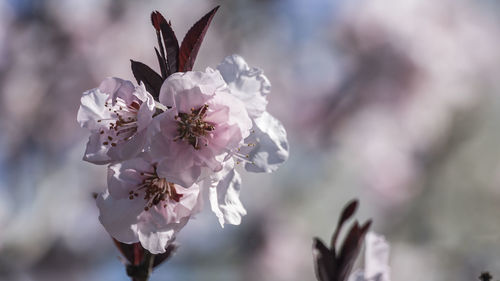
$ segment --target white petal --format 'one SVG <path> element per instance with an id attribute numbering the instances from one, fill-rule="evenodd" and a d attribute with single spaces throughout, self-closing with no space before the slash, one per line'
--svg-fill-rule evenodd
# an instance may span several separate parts
<path id="1" fill-rule="evenodd" d="M 110 114 L 105 106 L 105 102 L 109 99 L 109 95 L 100 91 L 99 89 L 93 89 L 88 91 L 84 92 L 81 98 L 81 104 L 78 111 L 77 116 L 77 120 L 82 128 L 87 128 L 90 130 L 95 130 L 102 125 L 97 122 L 97 120 L 110 118 Z"/>
<path id="2" fill-rule="evenodd" d="M 215 213 L 222 227 L 227 223 L 235 225 L 239 225 L 241 222 L 241 217 L 247 214 L 239 198 L 239 195 L 241 187 L 241 176 L 232 168 L 228 172 L 226 169 L 221 172 L 225 174 L 219 182 L 209 188 L 209 197 L 212 211 Z"/>
<path id="3" fill-rule="evenodd" d="M 111 162 L 111 158 L 107 154 L 108 150 L 106 146 L 102 145 L 101 137 L 99 133 L 92 133 L 89 138 L 83 160 L 96 164 L 102 165 L 103 164 L 107 164 Z"/>
<path id="4" fill-rule="evenodd" d="M 131 81 L 125 80 L 118 78 L 113 77 L 109 77 L 102 81 L 99 87 L 99 90 L 104 93 L 108 94 L 113 102 L 119 97 L 123 99 L 127 104 L 131 103 L 133 100 L 133 95 L 135 88 Z"/>
<path id="5" fill-rule="evenodd" d="M 250 68 L 242 57 L 237 55 L 233 55 L 225 58 L 217 68 L 228 85 L 231 92 L 233 94 L 245 103 L 249 115 L 253 118 L 259 117 L 266 109 L 267 103 L 267 95 L 269 94 L 271 87 L 269 80 L 264 76 L 263 71 L 257 68 Z"/>
<path id="6" fill-rule="evenodd" d="M 153 115 L 155 111 L 155 102 L 153 97 L 147 92 L 142 81 L 140 86 L 136 87 L 136 91 L 134 94 L 143 102 L 141 105 L 137 114 L 138 126 L 138 131 L 142 131 L 147 128 L 147 127 L 151 122 L 153 118 Z"/>
<path id="7" fill-rule="evenodd" d="M 129 140 L 125 142 L 121 143 L 114 147 L 110 147 L 107 153 L 109 157 L 115 161 L 125 160 L 126 159 L 130 159 L 138 155 L 145 148 L 148 141 L 147 132 L 148 131 L 144 130 L 139 132 L 133 137 Z"/>
<path id="8" fill-rule="evenodd" d="M 204 72 L 196 71 L 192 71 L 180 73 L 174 73 L 165 80 L 160 90 L 159 100 L 163 105 L 176 108 L 180 112 L 190 112 L 191 107 L 197 108 L 203 105 L 209 98 L 213 96 L 216 90 L 225 86 L 225 82 L 218 71 L 208 69 Z"/>
<path id="9" fill-rule="evenodd" d="M 148 232 L 144 233 L 139 231 L 139 239 L 142 246 L 153 254 L 157 254 L 164 253 L 167 246 L 169 244 L 173 241 L 176 232 L 174 228 L 159 232 Z"/>
<path id="10" fill-rule="evenodd" d="M 244 138 L 248 137 L 249 134 L 252 127 L 252 121 L 249 116 L 246 110 L 244 103 L 230 94 L 225 92 L 220 92 L 210 101 L 209 105 L 215 109 L 213 110 L 218 110 L 224 107 L 228 107 L 230 112 L 229 117 L 228 124 L 232 125 L 237 124 L 241 132 L 241 136 Z"/>
<path id="11" fill-rule="evenodd" d="M 108 180 L 107 178 L 109 192 L 114 199 L 126 199 L 130 196 L 129 192 L 136 189 L 142 183 L 143 177 L 139 174 L 142 172 L 147 172 L 151 173 L 155 171 L 152 165 L 143 158 L 136 158 L 124 161 L 119 163 L 113 164 L 108 167 Z"/>
<path id="12" fill-rule="evenodd" d="M 116 200 L 110 196 L 108 192 L 103 193 L 95 200 L 100 211 L 99 220 L 109 234 L 120 242 L 127 243 L 134 243 L 139 241 L 137 234 L 137 225 L 138 221 L 137 219 L 139 215 L 143 210 L 145 204 L 143 200 L 136 200 L 122 199 Z"/>
<path id="13" fill-rule="evenodd" d="M 351 273 L 348 279 L 348 281 L 371 281 L 366 279 L 365 279 L 364 275 L 364 271 L 359 269 L 358 269 Z M 377 280 L 372 280 L 375 281 L 379 281 Z"/>
<path id="14" fill-rule="evenodd" d="M 252 172 L 264 172 L 269 173 L 275 171 L 284 162 L 288 159 L 289 154 L 289 150 L 286 132 L 281 122 L 265 111 L 259 118 L 254 119 L 254 132 L 245 141 L 246 144 L 255 145 L 247 148 L 250 162 L 245 165 L 245 170 Z"/>
<path id="15" fill-rule="evenodd" d="M 139 226 L 138 237 L 140 242 L 142 246 L 153 254 L 164 253 L 166 248 L 174 239 L 176 233 L 184 227 L 189 220 L 189 217 L 187 217 L 182 219 L 180 223 L 175 223 L 169 224 L 165 229 L 159 230 L 154 227 L 151 228 L 151 225 L 147 225 L 141 224 Z"/>
<path id="16" fill-rule="evenodd" d="M 183 170 L 175 170 L 169 169 L 170 165 L 168 160 L 164 160 L 159 163 L 158 168 L 158 174 L 162 177 L 167 178 L 171 182 L 183 186 L 190 186 L 194 184 L 194 183 L 199 177 L 201 173 L 201 168 L 198 166 L 191 166 L 190 168 Z"/>
<path id="17" fill-rule="evenodd" d="M 390 247 L 384 237 L 376 234 L 372 232 L 368 232 L 365 239 L 366 244 L 365 257 L 365 278 L 369 280 L 390 281 L 390 268 L 388 264 L 389 258 Z"/>

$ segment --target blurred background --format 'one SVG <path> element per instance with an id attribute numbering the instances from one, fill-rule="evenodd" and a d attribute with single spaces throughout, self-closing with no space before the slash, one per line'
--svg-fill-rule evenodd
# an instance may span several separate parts
<path id="1" fill-rule="evenodd" d="M 227 54 L 241 54 L 250 65 L 262 68 L 273 85 L 268 110 L 285 124 L 291 149 L 290 160 L 275 174 L 244 174 L 241 198 L 248 212 L 241 225 L 220 228 L 214 215 L 207 208 L 178 235 L 179 249 L 174 257 L 155 271 L 151 280 L 214 281 L 243 281 L 258 280 L 291 281 L 315 280 L 311 250 L 313 235 L 329 240 L 340 211 L 349 199 L 360 198 L 359 219 L 374 219 L 373 230 L 386 236 L 391 248 L 392 280 L 476 280 L 482 270 L 490 270 L 494 276 L 500 276 L 500 53 L 500 5 L 494 0 L 448 0 L 430 1 L 408 0 L 237 0 L 147 1 L 97 0 L 2 0 L 0 9 L 0 280 L 26 281 L 51 280 L 128 280 L 118 252 L 98 220 L 98 212 L 91 193 L 105 190 L 106 169 L 81 161 L 88 135 L 75 121 L 82 91 L 96 87 L 107 75 L 133 80 L 129 59 L 139 60 L 157 68 L 154 50 L 156 37 L 150 22 L 150 12 L 158 10 L 171 20 L 179 41 L 192 24 L 216 5 L 221 5 L 202 45 L 195 67 L 199 70 L 216 66 Z"/>

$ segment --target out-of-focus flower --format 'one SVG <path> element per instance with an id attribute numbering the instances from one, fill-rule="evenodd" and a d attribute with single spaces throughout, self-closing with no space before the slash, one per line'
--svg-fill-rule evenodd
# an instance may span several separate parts
<path id="1" fill-rule="evenodd" d="M 85 153 L 84 160 L 96 164 L 107 164 L 113 162 L 132 158 L 142 151 L 146 144 L 147 140 L 146 129 L 150 122 L 155 111 L 155 103 L 152 97 L 146 90 L 143 84 L 136 87 L 130 82 L 117 78 L 108 78 L 102 82 L 99 88 L 93 89 L 83 93 L 77 119 L 81 126 L 90 130 L 91 132 Z"/>
<path id="2" fill-rule="evenodd" d="M 365 238 L 366 247 L 365 250 L 365 267 L 364 271 L 359 269 L 350 276 L 349 281 L 390 281 L 390 268 L 388 264 L 389 260 L 389 255 L 390 247 L 384 237 L 373 232 L 368 232 Z"/>
<path id="3" fill-rule="evenodd" d="M 260 116 L 265 112 L 268 103 L 267 96 L 270 92 L 271 88 L 270 82 L 260 69 L 252 67 L 249 67 L 245 60 L 240 55 L 232 55 L 226 57 L 217 67 L 224 80 L 227 84 L 231 91 L 231 94 L 243 101 L 250 117 L 255 118 Z"/>
<path id="4" fill-rule="evenodd" d="M 239 225 L 241 222 L 241 217 L 247 214 L 239 198 L 242 180 L 240 174 L 234 169 L 235 161 L 231 160 L 226 162 L 223 170 L 211 176 L 203 181 L 203 188 L 209 190 L 209 198 L 211 209 L 217 217 L 222 228 L 226 222 L 233 225 Z"/>
<path id="5" fill-rule="evenodd" d="M 131 243 L 140 242 L 144 248 L 155 254 L 165 252 L 166 247 L 173 239 L 175 235 L 188 221 L 191 216 L 199 210 L 199 187 L 195 184 L 187 188 L 177 185 L 158 175 L 156 166 L 147 154 L 140 154 L 141 157 L 132 159 L 116 164 L 110 165 L 108 171 L 108 190 L 97 198 L 97 205 L 100 211 L 99 219 L 111 236 L 123 243 Z"/>
<path id="6" fill-rule="evenodd" d="M 224 80 L 228 85 L 232 95 L 234 95 L 244 103 L 249 115 L 252 120 L 252 132 L 249 137 L 245 139 L 245 146 L 239 149 L 238 156 L 242 156 L 246 163 L 244 168 L 251 172 L 265 172 L 269 173 L 275 171 L 282 163 L 288 159 L 289 150 L 286 132 L 281 122 L 266 111 L 267 102 L 267 96 L 270 92 L 271 85 L 267 78 L 260 69 L 253 67 L 249 67 L 243 58 L 237 55 L 233 55 L 225 58 L 217 68 L 220 72 Z"/>
<path id="7" fill-rule="evenodd" d="M 208 174 L 221 171 L 223 167 L 223 163 L 231 153 L 243 145 L 243 140 L 249 136 L 252 123 L 242 101 L 232 95 L 219 72 L 208 68 L 205 72 L 195 72 L 175 73 L 168 78 L 162 86 L 159 99 L 162 104 L 170 108 L 163 113 L 156 117 L 152 130 L 151 152 L 158 161 L 158 174 L 182 186 L 190 186 L 200 179 L 203 172 Z"/>
<path id="8" fill-rule="evenodd" d="M 243 58 L 237 55 L 233 55 L 225 58 L 221 64 L 217 67 L 233 95 L 243 102 L 252 121 L 252 132 L 244 141 L 244 145 L 232 152 L 233 161 L 227 161 L 222 171 L 206 180 L 205 184 L 209 186 L 211 208 L 218 218 L 222 227 L 226 223 L 238 225 L 241 221 L 241 216 L 247 214 L 239 199 L 239 193 L 241 186 L 241 177 L 234 167 L 238 163 L 245 162 L 245 170 L 252 172 L 265 172 L 269 173 L 275 171 L 282 163 L 288 159 L 288 143 L 285 130 L 280 121 L 266 111 L 267 98 L 271 85 L 260 69 L 249 67 Z"/>

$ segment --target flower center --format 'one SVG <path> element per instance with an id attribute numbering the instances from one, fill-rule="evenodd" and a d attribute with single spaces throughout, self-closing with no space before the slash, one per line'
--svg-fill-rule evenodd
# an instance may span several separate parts
<path id="1" fill-rule="evenodd" d="M 181 139 L 186 141 L 196 149 L 200 149 L 200 142 L 204 142 L 205 147 L 208 145 L 208 140 L 206 137 L 209 133 L 215 129 L 215 124 L 209 122 L 203 121 L 207 114 L 208 106 L 206 104 L 197 109 L 192 108 L 190 113 L 180 113 L 175 116 L 178 126 L 177 130 L 179 134 L 174 140 L 175 141 Z"/>
<path id="2" fill-rule="evenodd" d="M 100 130 L 100 134 L 106 138 L 102 144 L 108 146 L 116 146 L 118 143 L 130 140 L 137 132 L 137 114 L 140 107 L 139 101 L 135 100 L 128 104 L 122 98 L 117 98 L 115 104 L 113 105 L 107 102 L 105 103 L 105 107 L 116 115 L 109 119 L 101 119 L 97 121 L 100 122 L 108 120 L 108 128 L 104 128 Z"/>
<path id="3" fill-rule="evenodd" d="M 153 206 L 161 204 L 166 207 L 169 199 L 170 199 L 178 203 L 183 195 L 178 193 L 173 183 L 169 182 L 165 178 L 160 178 L 154 173 L 141 172 L 140 174 L 144 177 L 142 182 L 137 189 L 129 192 L 129 199 L 132 200 L 139 196 L 138 190 L 144 190 L 144 198 L 147 202 L 143 210 L 147 211 Z"/>

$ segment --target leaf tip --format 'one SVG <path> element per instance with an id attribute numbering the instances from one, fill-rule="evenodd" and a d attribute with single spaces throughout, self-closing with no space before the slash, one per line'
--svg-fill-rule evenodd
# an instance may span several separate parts
<path id="1" fill-rule="evenodd" d="M 357 199 L 353 199 L 347 204 L 346 205 L 343 210 L 340 217 L 340 222 L 344 223 L 343 222 L 353 216 L 357 209 L 359 204 L 359 202 Z"/>
<path id="2" fill-rule="evenodd" d="M 365 222 L 365 224 L 361 226 L 361 229 L 362 233 L 366 233 L 370 227 L 372 223 L 372 221 L 370 218 L 369 220 Z"/>
<path id="3" fill-rule="evenodd" d="M 166 22 L 165 18 L 163 16 L 159 11 L 156 10 L 151 13 L 151 20 L 152 24 L 156 30 L 157 31 L 159 32 L 160 31 L 160 27 L 162 22 Z"/>

